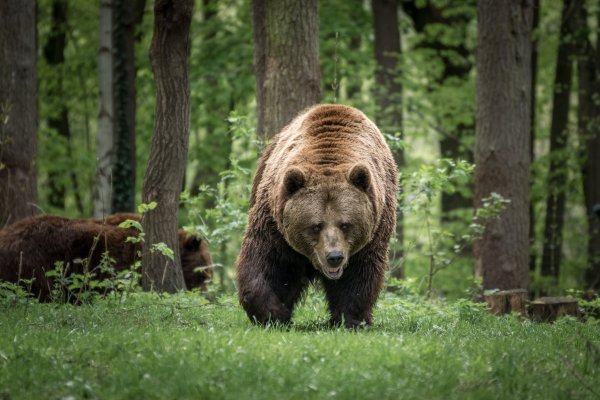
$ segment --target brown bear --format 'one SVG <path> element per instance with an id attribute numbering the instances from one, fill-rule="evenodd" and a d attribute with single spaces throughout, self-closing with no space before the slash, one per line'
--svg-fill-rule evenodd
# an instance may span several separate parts
<path id="1" fill-rule="evenodd" d="M 237 264 L 237 287 L 240 302 L 251 320 L 259 323 L 276 322 L 286 323 L 290 321 L 296 303 L 311 280 L 320 279 L 323 284 L 333 324 L 343 323 L 349 328 L 372 323 L 372 309 L 382 288 L 387 262 L 388 243 L 395 227 L 396 213 L 397 167 L 391 152 L 378 128 L 360 110 L 342 105 L 317 105 L 300 114 L 273 139 L 261 156 L 253 182 L 248 223 Z"/>
<path id="2" fill-rule="evenodd" d="M 115 261 L 114 268 L 118 272 L 132 265 L 141 246 L 126 241 L 127 237 L 139 235 L 135 228 L 121 228 L 116 226 L 127 219 L 141 220 L 138 214 L 115 214 L 104 219 L 74 219 L 50 215 L 33 217 L 16 222 L 0 231 L 0 280 L 16 283 L 21 279 L 35 278 L 31 287 L 32 293 L 42 301 L 49 300 L 53 280 L 46 277 L 46 272 L 53 269 L 55 261 L 64 261 L 68 266 L 68 273 L 83 273 L 83 260 L 88 260 L 88 268 L 99 278 L 106 277 L 98 268 L 103 253 L 107 251 Z M 212 262 L 206 242 L 196 235 L 188 235 L 181 229 L 179 233 L 181 262 L 187 287 L 206 289 L 206 283 L 212 276 Z"/>

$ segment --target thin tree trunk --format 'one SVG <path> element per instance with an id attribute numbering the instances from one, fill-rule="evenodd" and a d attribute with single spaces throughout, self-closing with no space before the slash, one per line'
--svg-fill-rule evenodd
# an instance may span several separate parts
<path id="1" fill-rule="evenodd" d="M 113 53 L 112 28 L 113 0 L 100 0 L 100 31 L 99 36 L 100 40 L 99 57 L 99 96 L 100 102 L 96 152 L 97 160 L 96 177 L 94 197 L 94 217 L 101 217 L 111 213 L 112 191 L 112 155 L 114 144 L 113 119 Z"/>
<path id="2" fill-rule="evenodd" d="M 375 39 L 376 78 L 377 88 L 375 95 L 377 106 L 376 121 L 382 132 L 392 135 L 397 135 L 402 139 L 402 87 L 399 81 L 399 64 L 401 53 L 400 35 L 398 17 L 398 5 L 396 0 L 372 0 L 374 21 Z M 399 209 L 397 215 L 396 234 L 400 249 L 394 253 L 399 258 L 403 257 L 403 216 Z M 404 154 L 401 148 L 397 148 L 392 152 L 399 168 L 404 166 Z M 403 278 L 403 268 L 392 269 L 392 277 Z"/>
<path id="3" fill-rule="evenodd" d="M 36 27 L 36 2 L 31 0 L 21 1 L 0 1 L 0 212 L 0 228 L 15 221 L 37 214 L 37 174 L 35 160 L 37 148 L 37 141 L 36 137 L 38 121 L 37 94 Z"/>
<path id="4" fill-rule="evenodd" d="M 66 157 L 72 160 L 72 148 L 67 101 L 63 87 L 63 67 L 65 60 L 64 53 L 67 41 L 67 18 L 68 4 L 66 0 L 53 0 L 52 5 L 52 17 L 51 28 L 48 40 L 45 45 L 43 51 L 46 62 L 54 71 L 55 87 L 50 89 L 50 95 L 56 99 L 57 109 L 52 112 L 47 120 L 48 127 L 64 139 L 66 146 Z M 47 172 L 50 189 L 48 200 L 49 204 L 55 208 L 64 209 L 66 192 L 65 184 L 61 177 L 64 170 L 56 171 L 51 169 Z M 84 207 L 79 187 L 79 183 L 76 172 L 72 170 L 68 174 L 70 178 L 76 207 L 79 213 L 84 214 Z"/>
<path id="5" fill-rule="evenodd" d="M 577 19 L 575 34 L 577 45 L 578 101 L 578 131 L 580 142 L 580 152 L 584 201 L 588 223 L 587 267 L 584 277 L 586 289 L 600 290 L 600 149 L 600 105 L 596 102 L 600 95 L 600 42 L 597 42 L 595 50 L 589 40 L 590 30 L 587 19 L 587 13 L 584 0 L 575 0 Z"/>
<path id="6" fill-rule="evenodd" d="M 499 2 L 495 0 L 478 0 L 477 5 L 478 31 L 477 76 L 477 105 L 475 163 L 477 167 L 475 173 L 475 207 L 481 207 L 483 199 L 489 197 L 493 191 L 512 201 L 496 221 L 487 222 L 484 237 L 474 243 L 475 275 L 482 277 L 484 289 L 528 289 L 529 176 L 530 154 L 529 146 L 531 71 L 531 35 L 533 11 L 530 3 L 519 0 L 510 0 Z"/>
<path id="7" fill-rule="evenodd" d="M 182 183 L 187 159 L 190 119 L 189 59 L 190 53 L 190 26 L 193 8 L 193 0 L 156 0 L 154 8 L 154 32 L 150 51 L 151 61 L 156 83 L 156 98 L 155 125 L 148 164 L 143 186 L 143 203 L 149 203 L 153 201 L 159 203 L 155 210 L 146 213 L 142 223 L 146 235 L 142 263 L 142 286 L 147 290 L 174 292 L 185 288 L 180 261 L 179 251 L 177 214 Z M 173 260 L 158 253 L 150 251 L 152 244 L 162 242 L 175 252 Z"/>
<path id="8" fill-rule="evenodd" d="M 533 22 L 532 31 L 534 36 L 532 43 L 531 74 L 531 112 L 530 135 L 530 158 L 532 165 L 535 159 L 535 148 L 536 118 L 536 94 L 538 59 L 539 34 L 537 31 L 539 26 L 540 6 L 540 0 L 534 0 L 533 7 Z M 534 200 L 530 198 L 530 204 L 529 208 L 530 218 L 529 241 L 530 247 L 529 268 L 532 273 L 536 268 L 536 253 L 531 249 L 535 242 L 535 224 L 536 220 L 535 215 Z M 530 188 L 535 180 L 533 169 L 530 172 Z"/>
<path id="9" fill-rule="evenodd" d="M 113 67 L 114 79 L 113 93 L 114 97 L 114 154 L 112 158 L 113 189 L 112 194 L 112 212 L 133 212 L 135 208 L 136 155 L 135 119 L 136 115 L 136 91 L 135 82 L 136 74 L 135 55 L 136 27 L 142 20 L 146 0 L 114 0 L 114 12 L 113 16 L 114 28 L 113 32 L 114 48 L 114 63 Z"/>
<path id="10" fill-rule="evenodd" d="M 573 58 L 575 49 L 573 44 L 572 33 L 573 4 L 571 0 L 565 0 L 563 4 L 554 86 L 553 105 L 550 138 L 550 161 L 546 186 L 548 193 L 546 203 L 546 211 L 544 231 L 544 242 L 541 269 L 542 276 L 552 276 L 556 282 L 559 278 L 562 243 L 562 232 L 564 221 L 566 198 L 567 171 L 566 166 L 567 157 L 566 150 L 568 138 L 568 118 L 570 103 Z"/>
<path id="11" fill-rule="evenodd" d="M 48 40 L 45 45 L 43 51 L 46 62 L 55 72 L 53 79 L 56 79 L 56 83 L 50 90 L 50 95 L 57 100 L 57 110 L 52 110 L 47 122 L 49 128 L 55 131 L 59 136 L 63 137 L 66 143 L 70 142 L 70 136 L 68 116 L 68 111 L 63 94 L 63 83 L 61 71 L 61 66 L 65 62 L 64 51 L 66 43 L 67 4 L 65 0 L 53 0 L 51 7 L 52 9 L 51 26 Z M 51 170 L 48 173 L 48 184 L 50 189 L 48 197 L 49 204 L 55 208 L 64 209 L 65 205 L 65 186 L 61 179 L 61 171 Z"/>
<path id="12" fill-rule="evenodd" d="M 302 110 L 320 101 L 320 72 L 318 60 L 319 44 L 319 30 L 317 0 L 296 1 L 292 0 L 253 0 L 253 32 L 255 47 L 254 61 L 257 86 L 258 120 L 257 132 L 261 137 L 269 138 L 276 134 Z"/>

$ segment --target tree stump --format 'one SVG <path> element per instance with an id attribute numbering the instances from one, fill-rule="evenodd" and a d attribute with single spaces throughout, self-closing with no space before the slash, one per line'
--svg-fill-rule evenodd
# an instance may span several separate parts
<path id="1" fill-rule="evenodd" d="M 500 291 L 488 296 L 484 296 L 486 302 L 489 304 L 491 312 L 496 315 L 501 315 L 513 312 L 518 312 L 527 317 L 527 309 L 526 307 L 528 299 L 528 292 L 524 289 L 513 289 L 511 290 L 506 290 Z"/>
<path id="2" fill-rule="evenodd" d="M 563 316 L 568 315 L 579 317 L 580 314 L 577 299 L 566 297 L 543 297 L 530 302 L 529 310 L 532 320 L 539 322 L 552 322 Z"/>

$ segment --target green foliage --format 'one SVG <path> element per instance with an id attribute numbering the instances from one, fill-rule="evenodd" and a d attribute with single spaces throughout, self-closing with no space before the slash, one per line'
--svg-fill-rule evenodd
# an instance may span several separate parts
<path id="1" fill-rule="evenodd" d="M 419 256 L 425 256 L 428 260 L 428 268 L 426 278 L 427 285 L 426 290 L 429 297 L 433 292 L 433 280 L 437 273 L 453 265 L 467 246 L 471 245 L 473 241 L 481 237 L 485 229 L 485 223 L 489 220 L 498 217 L 510 201 L 495 193 L 491 193 L 489 197 L 483 200 L 482 206 L 475 211 L 470 224 L 463 227 L 462 232 L 457 234 L 442 225 L 438 225 L 433 217 L 437 206 L 435 202 L 439 197 L 442 191 L 451 192 L 460 184 L 470 180 L 475 166 L 467 161 L 442 159 L 437 164 L 422 164 L 418 170 L 406 175 L 401 175 L 401 185 L 403 189 L 399 195 L 399 201 L 403 214 L 409 218 L 421 221 L 421 226 L 425 229 L 424 238 L 426 250 Z M 407 252 L 412 250 L 410 243 L 407 247 Z"/>
<path id="2" fill-rule="evenodd" d="M 182 194 L 181 201 L 184 205 L 186 210 L 186 221 L 185 225 L 188 230 L 200 232 L 208 241 L 221 288 L 231 287 L 231 277 L 233 273 L 233 266 L 247 221 L 248 202 L 250 197 L 252 172 L 260 150 L 263 145 L 257 138 L 253 125 L 253 121 L 234 112 L 228 117 L 229 129 L 232 140 L 231 153 L 229 157 L 230 168 L 220 173 L 220 180 L 215 186 L 201 185 L 196 196 L 192 195 L 187 191 Z"/>
<path id="3" fill-rule="evenodd" d="M 296 399 L 300 398 L 457 399 L 511 398 L 595 398 L 600 371 L 598 363 L 600 332 L 597 319 L 580 322 L 567 317 L 554 324 L 536 324 L 511 315 L 496 318 L 478 304 L 463 300 L 448 303 L 427 301 L 415 295 L 404 298 L 386 292 L 375 310 L 373 327 L 355 332 L 326 326 L 327 313 L 323 297 L 313 290 L 296 312 L 295 323 L 288 327 L 253 327 L 232 296 L 221 296 L 210 302 L 196 294 L 167 295 L 162 298 L 153 293 L 133 293 L 125 302 L 112 298 L 77 307 L 36 304 L 8 307 L 0 302 L 0 395 L 6 398 L 63 398 L 175 398 L 179 399 L 224 398 Z"/>

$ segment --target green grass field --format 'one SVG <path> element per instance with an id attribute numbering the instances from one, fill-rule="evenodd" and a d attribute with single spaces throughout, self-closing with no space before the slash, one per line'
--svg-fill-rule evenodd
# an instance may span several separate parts
<path id="1" fill-rule="evenodd" d="M 600 392 L 600 323 L 592 318 L 585 323 L 567 317 L 554 324 L 537 324 L 515 316 L 493 317 L 479 305 L 464 301 L 445 304 L 428 301 L 411 294 L 398 296 L 387 293 L 379 300 L 372 327 L 357 331 L 328 328 L 325 304 L 319 293 L 312 290 L 297 312 L 292 327 L 252 327 L 234 297 L 224 295 L 211 303 L 196 294 L 185 294 L 159 299 L 156 295 L 138 294 L 123 303 L 110 299 L 83 306 L 32 303 L 28 305 L 0 302 L 0 399 L 317 399 L 326 398 L 361 399 L 596 399 Z"/>

